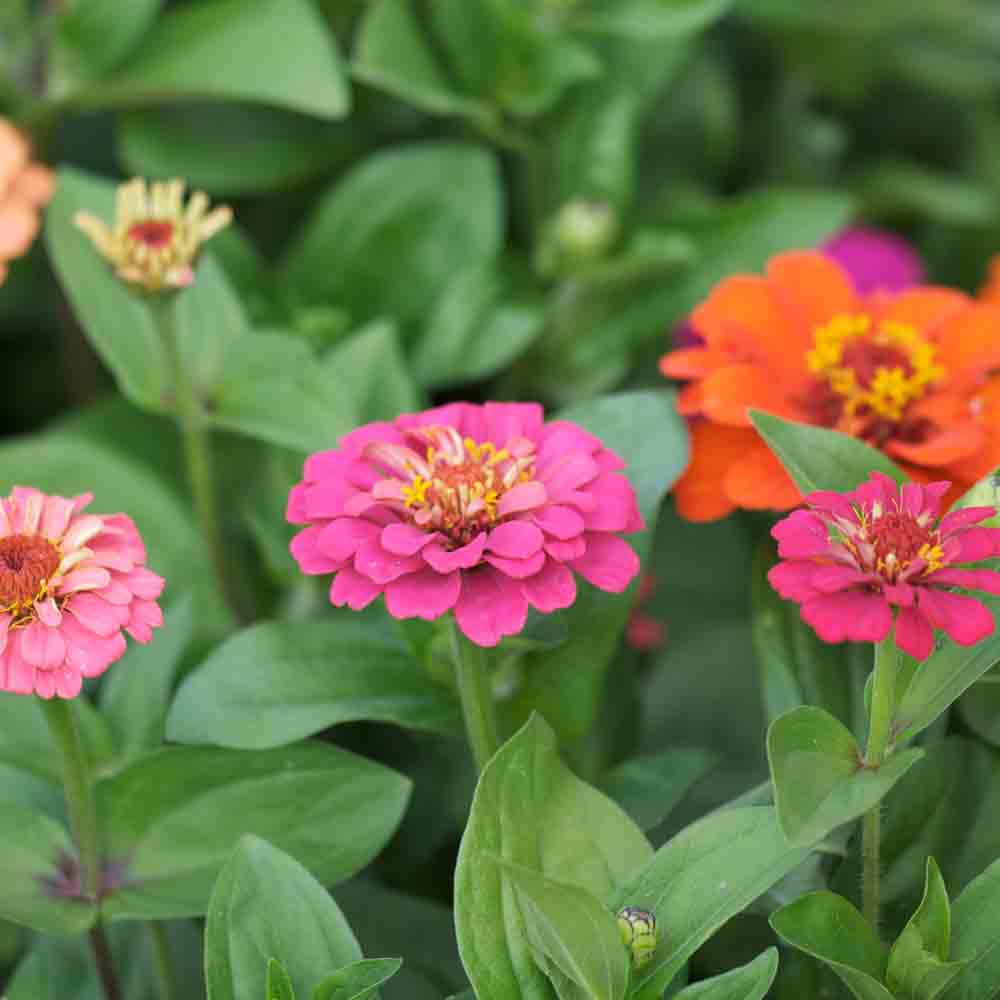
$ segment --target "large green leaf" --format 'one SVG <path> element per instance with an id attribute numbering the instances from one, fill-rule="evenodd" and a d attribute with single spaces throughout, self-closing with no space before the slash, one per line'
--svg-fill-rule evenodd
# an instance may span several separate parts
<path id="1" fill-rule="evenodd" d="M 386 315 L 405 321 L 412 320 L 431 304 L 457 269 L 496 255 L 502 239 L 502 197 L 495 162 L 485 150 L 471 145 L 447 142 L 412 146 L 372 155 L 336 183 L 321 199 L 282 260 L 280 271 L 292 288 L 308 301 L 333 301 L 349 309 L 353 322 L 360 323 Z"/>
<path id="2" fill-rule="evenodd" d="M 971 882 L 954 902 L 952 910 L 952 935 L 951 956 L 953 960 L 968 962 L 967 968 L 945 995 L 946 1000 L 993 1000 L 1000 990 L 1000 861 L 996 861 Z"/>
<path id="3" fill-rule="evenodd" d="M 163 5 L 163 0 L 135 0 L 123 6 L 115 0 L 78 0 L 56 8 L 51 58 L 53 74 L 60 80 L 60 89 L 74 89 L 74 85 L 93 77 L 98 77 L 112 69 L 133 50 L 154 21 Z"/>
<path id="4" fill-rule="evenodd" d="M 715 931 L 805 860 L 810 850 L 790 847 L 783 839 L 772 807 L 735 807 L 713 813 L 685 828 L 656 852 L 655 856 L 631 878 L 616 900 L 616 907 L 637 906 L 656 915 L 660 942 L 651 961 L 633 974 L 633 996 L 659 996 L 688 959 Z"/>
<path id="5" fill-rule="evenodd" d="M 404 726 L 451 735 L 461 733 L 461 719 L 455 694 L 437 684 L 409 654 L 405 645 L 360 621 L 334 624 L 263 623 L 240 632 L 218 647 L 204 664 L 188 677 L 173 704 L 168 723 L 168 736 L 177 742 L 219 744 L 231 747 L 261 749 L 290 743 L 339 723 L 363 719 L 394 722 Z"/>
<path id="6" fill-rule="evenodd" d="M 111 918 L 151 919 L 204 914 L 211 883 L 242 833 L 251 833 L 270 840 L 305 865 L 322 882 L 329 885 L 348 877 L 369 862 L 397 828 L 409 794 L 409 781 L 396 772 L 326 744 L 306 743 L 276 751 L 243 751 L 209 748 L 169 748 L 145 755 L 97 786 L 106 854 L 127 860 L 125 886 L 104 900 L 103 911 Z"/>
<path id="7" fill-rule="evenodd" d="M 601 592 L 580 581 L 576 603 L 565 613 L 570 639 L 557 648 L 528 655 L 525 680 L 514 707 L 525 716 L 533 709 L 541 711 L 564 739 L 577 739 L 587 731 L 595 716 L 605 672 L 619 640 L 633 601 L 632 589 L 620 596 Z M 672 392 L 653 390 L 615 394 L 562 410 L 558 418 L 574 421 L 599 437 L 628 464 L 624 471 L 634 487 L 648 530 L 630 540 L 642 559 L 646 559 L 660 503 L 688 460 L 687 430 L 675 409 Z"/>
<path id="8" fill-rule="evenodd" d="M 722 15 L 732 4 L 732 0 L 626 0 L 609 6 L 598 0 L 589 0 L 580 6 L 579 12 L 574 12 L 573 23 L 581 29 L 641 40 L 653 38 L 664 40 L 686 35 L 705 28 Z"/>
<path id="9" fill-rule="evenodd" d="M 269 843 L 254 836 L 243 836 L 219 873 L 209 903 L 205 942 L 205 966 L 209 1000 L 241 1000 L 262 995 L 269 958 L 276 958 L 287 973 L 297 997 L 310 998 L 317 983 L 337 967 L 359 960 L 363 954 L 348 924 L 332 897 L 301 864 Z"/>
<path id="10" fill-rule="evenodd" d="M 111 222 L 115 211 L 114 185 L 70 168 L 62 168 L 59 173 L 56 194 L 46 214 L 45 236 L 51 259 L 76 315 L 94 348 L 111 371 L 124 394 L 143 408 L 159 411 L 165 409 L 165 398 L 172 382 L 169 365 L 151 313 L 140 295 L 129 290 L 114 274 L 107 261 L 100 256 L 88 237 L 73 224 L 74 213 L 84 210 Z"/>
<path id="11" fill-rule="evenodd" d="M 758 411 L 750 411 L 754 426 L 780 460 L 801 491 L 805 493 L 817 490 L 850 491 L 869 478 L 873 471 L 882 472 L 899 482 L 905 481 L 906 477 L 887 456 L 857 439 L 833 430 L 792 422 Z"/>
<path id="12" fill-rule="evenodd" d="M 378 995 L 376 991 L 400 970 L 402 963 L 401 959 L 370 959 L 357 961 L 338 970 L 320 982 L 313 993 L 313 1000 L 369 1000 Z"/>
<path id="13" fill-rule="evenodd" d="M 652 850 L 642 833 L 614 803 L 575 777 L 559 760 L 554 733 L 539 716 L 535 716 L 499 750 L 482 773 L 460 849 L 455 882 L 456 927 L 462 962 L 480 1000 L 504 1000 L 515 995 L 534 1000 L 554 1000 L 555 992 L 533 959 L 527 921 L 516 898 L 515 886 L 504 863 L 512 863 L 586 891 L 609 907 L 616 902 L 633 871 L 651 858 Z"/>
<path id="14" fill-rule="evenodd" d="M 782 830 L 792 844 L 804 845 L 817 842 L 838 826 L 856 819 L 877 804 L 912 765 L 925 755 L 920 748 L 894 753 L 878 768 L 865 767 L 863 760 L 864 754 L 851 732 L 841 723 L 823 709 L 803 705 L 774 720 L 769 729 L 767 744 L 777 811 Z"/>
<path id="15" fill-rule="evenodd" d="M 0 855 L 0 918 L 24 925 L 46 934 L 81 934 L 93 924 L 97 916 L 97 909 L 92 902 L 60 896 L 56 888 L 61 879 L 61 869 L 66 862 L 76 857 L 75 848 L 66 830 L 52 819 L 12 803 L 4 803 L 0 809 L 0 836 L 5 846 Z"/>
<path id="16" fill-rule="evenodd" d="M 276 105 L 326 118 L 344 117 L 349 109 L 349 95 L 339 62 L 335 41 L 309 0 L 256 0 L 248 6 L 243 0 L 203 0 L 171 10 L 162 16 L 127 62 L 110 77 L 73 95 L 76 101 L 89 107 L 113 107 L 168 102 L 189 97 L 252 101 Z"/>
<path id="17" fill-rule="evenodd" d="M 786 942 L 829 965 L 844 982 L 858 1000 L 892 1000 L 892 995 L 883 984 L 886 965 L 886 955 L 875 933 L 855 907 L 842 897 L 830 892 L 813 892 L 776 911 L 771 918 L 772 927 Z"/>
<path id="18" fill-rule="evenodd" d="M 773 982 L 778 970 L 778 953 L 776 948 L 769 948 L 750 963 L 726 973 L 688 986 L 675 995 L 675 1000 L 762 1000 Z"/>

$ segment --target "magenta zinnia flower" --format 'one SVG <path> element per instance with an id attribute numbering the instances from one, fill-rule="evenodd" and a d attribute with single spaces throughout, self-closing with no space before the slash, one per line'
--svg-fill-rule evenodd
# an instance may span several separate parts
<path id="1" fill-rule="evenodd" d="M 71 499 L 47 495 L 33 488 L 15 487 L 10 497 L 0 500 L 0 690 L 22 694 L 36 693 L 44 698 L 73 698 L 80 692 L 83 677 L 97 676 L 126 651 L 123 629 L 139 642 L 150 642 L 153 628 L 162 624 L 162 615 L 156 600 L 164 585 L 163 579 L 145 568 L 146 552 L 134 522 L 124 514 L 102 515 L 82 513 L 93 497 L 89 493 Z"/>
<path id="2" fill-rule="evenodd" d="M 995 621 L 987 608 L 976 599 L 952 592 L 955 586 L 1000 595 L 1000 572 L 959 566 L 1000 554 L 1000 530 L 978 524 L 997 513 L 994 507 L 968 507 L 937 517 L 940 503 L 951 484 L 947 482 L 899 485 L 877 471 L 852 493 L 814 492 L 804 498 L 811 510 L 796 510 L 772 529 L 782 560 L 767 574 L 771 584 L 783 598 L 801 603 L 801 617 L 826 642 L 849 640 L 878 642 L 886 638 L 895 622 L 895 645 L 918 660 L 925 660 L 933 650 L 934 629 L 941 629 L 958 644 L 973 645 L 992 633 Z"/>
<path id="3" fill-rule="evenodd" d="M 291 551 L 305 574 L 335 574 L 330 591 L 331 603 L 360 611 L 383 592 L 392 617 L 433 620 L 453 609 L 460 629 L 477 645 L 492 646 L 523 629 L 529 604 L 545 614 L 571 605 L 577 596 L 573 570 L 599 589 L 618 593 L 626 589 L 639 570 L 638 556 L 616 533 L 638 531 L 644 526 L 632 487 L 620 471 L 625 464 L 596 437 L 566 420 L 545 424 L 538 404 L 456 403 L 419 413 L 401 415 L 392 423 L 372 423 L 341 438 L 338 448 L 311 456 L 305 463 L 304 479 L 290 494 L 287 515 L 290 523 L 309 525 L 292 540 Z"/>

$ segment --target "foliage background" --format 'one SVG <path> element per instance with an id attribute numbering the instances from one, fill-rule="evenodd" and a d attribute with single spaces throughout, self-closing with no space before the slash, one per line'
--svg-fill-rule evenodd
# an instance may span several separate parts
<path id="1" fill-rule="evenodd" d="M 122 17 L 75 17 L 22 0 L 7 0 L 0 13 L 0 112 L 31 115 L 41 157 L 106 177 L 179 175 L 234 206 L 239 225 L 212 243 L 212 258 L 239 293 L 253 326 L 280 337 L 324 383 L 281 390 L 306 410 L 278 439 L 219 431 L 222 488 L 247 600 L 257 615 L 302 620 L 322 612 L 322 592 L 296 579 L 279 525 L 284 496 L 305 451 L 353 423 L 443 399 L 536 398 L 557 408 L 615 389 L 661 386 L 655 365 L 673 326 L 721 275 L 758 267 L 779 249 L 814 245 L 848 222 L 860 220 L 896 229 L 917 244 L 934 280 L 973 289 L 981 282 L 1000 222 L 1000 10 L 989 0 L 845 0 L 835 5 L 779 0 L 185 0 L 131 2 Z M 656 531 L 651 568 L 660 585 L 647 609 L 667 625 L 667 643 L 652 655 L 621 650 L 596 726 L 575 747 L 577 769 L 594 780 L 625 755 L 696 746 L 715 767 L 657 831 L 653 841 L 765 778 L 765 715 L 752 653 L 749 585 L 759 521 L 746 515 L 705 527 L 681 523 L 667 507 Z M 146 540 L 177 593 L 205 573 L 204 557 L 185 519 L 180 455 L 171 425 L 123 400 L 77 325 L 40 240 L 0 293 L 0 478 L 45 482 L 53 468 L 93 471 L 101 492 L 126 510 L 147 506 Z M 438 996 L 463 982 L 447 949 L 449 878 L 473 777 L 435 742 L 373 723 L 340 726 L 332 739 L 415 776 L 418 789 L 400 833 L 361 882 L 337 894 L 361 937 L 382 935 L 372 955 L 408 946 L 411 906 L 446 945 L 443 962 L 387 987 L 386 996 Z M 763 920 L 747 915 L 728 927 L 696 960 L 695 973 L 712 974 L 749 958 L 771 939 Z M 365 929 L 366 900 L 400 891 L 399 924 Z M 195 603 L 201 651 L 223 627 L 210 594 Z M 2 931 L 0 961 L 13 962 L 25 942 L 21 932 Z M 191 15 L 173 34 L 154 18 Z M 592 209 L 574 220 L 572 202 Z"/>

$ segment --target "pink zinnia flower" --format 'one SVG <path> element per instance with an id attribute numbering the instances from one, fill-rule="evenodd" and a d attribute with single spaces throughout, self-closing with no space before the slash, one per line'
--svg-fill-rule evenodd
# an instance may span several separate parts
<path id="1" fill-rule="evenodd" d="M 1000 572 L 959 566 L 1000 554 L 1000 530 L 978 524 L 997 513 L 994 507 L 966 507 L 937 518 L 940 503 L 951 484 L 946 482 L 898 485 L 882 473 L 872 473 L 872 478 L 850 493 L 814 492 L 804 498 L 811 510 L 796 510 L 772 529 L 782 560 L 767 574 L 771 584 L 783 598 L 801 603 L 801 617 L 826 643 L 847 640 L 879 642 L 887 637 L 895 621 L 895 645 L 920 661 L 932 653 L 935 629 L 941 629 L 959 645 L 973 645 L 992 633 L 995 621 L 987 608 L 976 599 L 952 592 L 956 586 L 1000 595 Z"/>
<path id="2" fill-rule="evenodd" d="M 573 570 L 599 589 L 622 593 L 640 570 L 638 556 L 616 533 L 638 531 L 644 526 L 631 485 L 620 473 L 625 464 L 597 438 L 569 421 L 544 422 L 539 404 L 456 403 L 423 412 L 399 416 L 394 422 L 368 424 L 343 437 L 338 448 L 311 456 L 305 464 L 304 481 L 292 488 L 287 513 L 290 523 L 309 525 L 292 540 L 291 551 L 305 574 L 335 574 L 329 594 L 332 604 L 360 610 L 384 592 L 389 613 L 396 618 L 435 619 L 452 609 L 463 633 L 480 646 L 493 646 L 524 628 L 529 604 L 544 614 L 570 606 L 577 596 Z"/>
<path id="3" fill-rule="evenodd" d="M 80 692 L 83 677 L 97 676 L 126 651 L 123 629 L 139 642 L 150 642 L 153 628 L 162 624 L 162 615 L 156 600 L 164 585 L 163 579 L 145 568 L 146 552 L 134 522 L 124 514 L 100 515 L 82 513 L 93 497 L 88 493 L 71 499 L 47 495 L 33 488 L 15 487 L 11 496 L 0 501 L 0 690 L 22 694 L 36 693 L 44 698 L 73 698 Z"/>

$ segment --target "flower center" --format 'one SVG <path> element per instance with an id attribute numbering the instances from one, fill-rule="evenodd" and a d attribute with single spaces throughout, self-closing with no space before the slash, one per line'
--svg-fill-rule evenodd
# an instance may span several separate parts
<path id="1" fill-rule="evenodd" d="M 467 544 L 481 531 L 498 521 L 498 505 L 503 495 L 515 485 L 532 480 L 534 475 L 534 447 L 522 439 L 517 455 L 488 441 L 478 443 L 469 437 L 463 439 L 450 428 L 425 428 L 417 435 L 427 441 L 425 470 L 413 470 L 411 481 L 401 489 L 406 508 L 419 526 L 442 532 L 457 545 Z"/>
<path id="2" fill-rule="evenodd" d="M 10 535 L 0 539 L 0 612 L 13 614 L 19 616 L 32 607 L 35 602 L 45 599 L 48 581 L 59 567 L 61 560 L 60 552 L 55 545 L 41 536 Z"/>
<path id="3" fill-rule="evenodd" d="M 128 231 L 129 238 L 152 249 L 162 249 L 170 245 L 173 237 L 175 227 L 173 222 L 166 220 L 148 220 L 132 225 Z"/>
<path id="4" fill-rule="evenodd" d="M 942 567 L 944 558 L 939 531 L 932 529 L 926 519 L 922 520 L 905 511 L 896 510 L 880 511 L 876 510 L 871 512 L 870 518 L 864 517 L 860 541 L 862 545 L 870 546 L 871 558 L 875 570 L 891 582 L 907 570 L 914 560 L 922 560 L 926 565 L 923 572 L 930 573 Z"/>
<path id="5" fill-rule="evenodd" d="M 858 437 L 882 440 L 896 435 L 911 403 L 921 398 L 929 386 L 945 375 L 943 367 L 935 363 L 936 349 L 911 326 L 886 319 L 875 327 L 869 314 L 839 315 L 815 331 L 813 348 L 806 354 L 806 364 L 825 390 L 811 402 L 822 410 L 821 422 Z"/>

